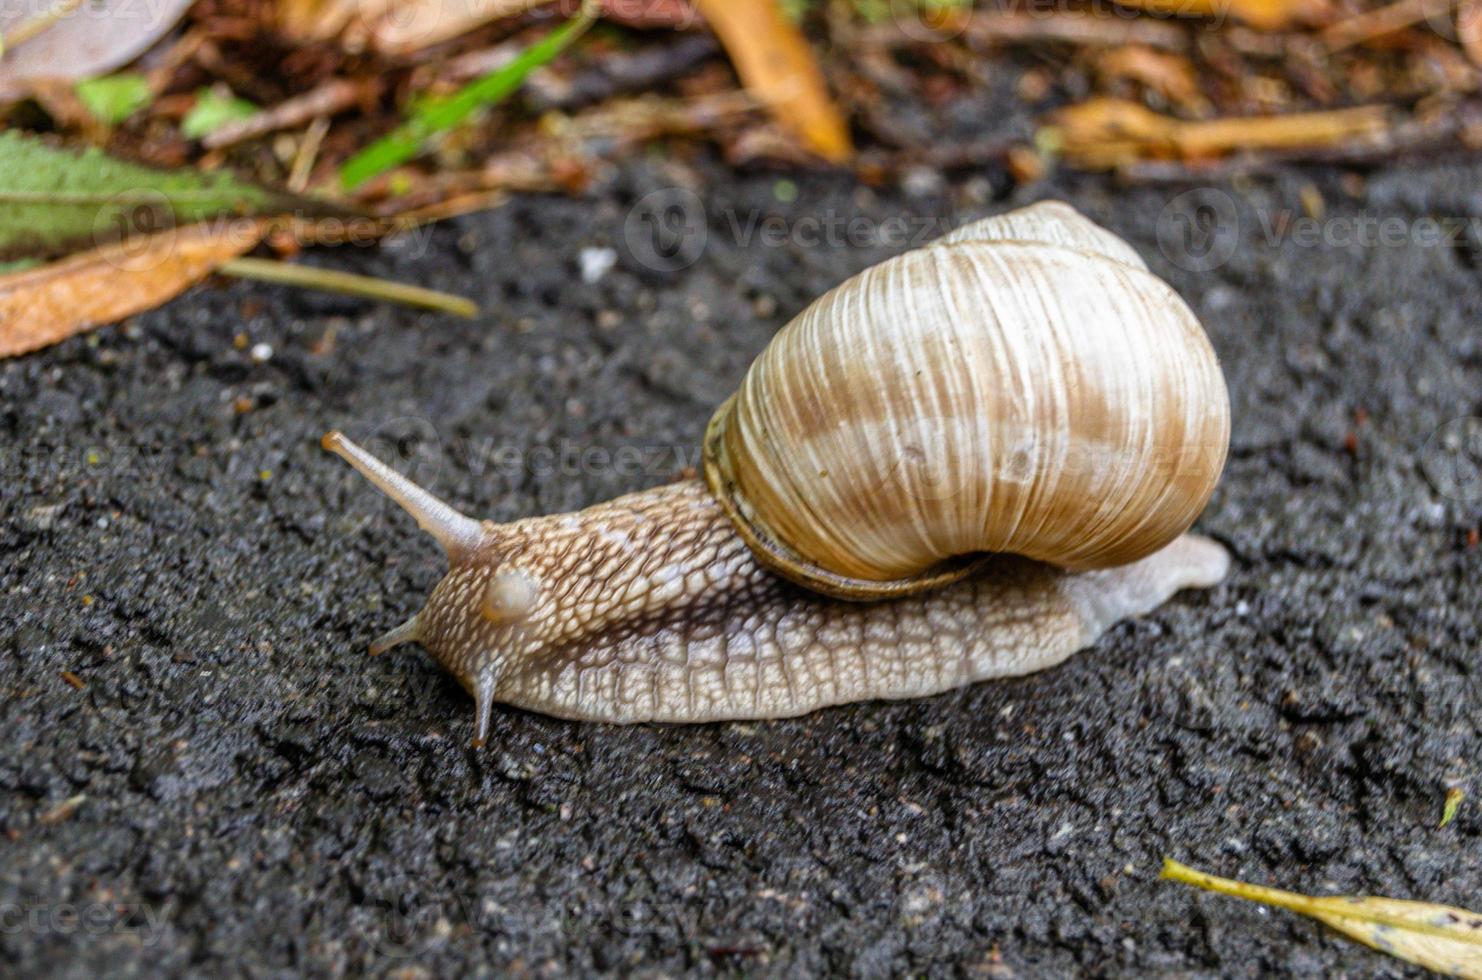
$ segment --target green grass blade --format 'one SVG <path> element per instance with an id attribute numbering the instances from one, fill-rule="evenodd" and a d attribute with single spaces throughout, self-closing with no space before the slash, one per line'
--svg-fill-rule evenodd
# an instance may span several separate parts
<path id="1" fill-rule="evenodd" d="M 342 166 L 339 177 L 346 192 L 417 155 L 429 139 L 458 125 L 478 109 L 497 104 L 517 90 L 531 72 L 549 62 L 578 38 L 594 22 L 596 4 L 586 2 L 578 14 L 554 31 L 524 50 L 507 64 L 465 86 L 452 95 L 418 109 L 400 127 L 355 155 Z"/>

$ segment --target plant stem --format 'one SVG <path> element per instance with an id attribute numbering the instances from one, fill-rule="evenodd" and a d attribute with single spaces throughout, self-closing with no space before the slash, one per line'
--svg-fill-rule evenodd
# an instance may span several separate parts
<path id="1" fill-rule="evenodd" d="M 255 258 L 238 258 L 223 264 L 217 271 L 223 274 L 240 278 L 317 289 L 439 311 L 466 318 L 474 318 L 479 312 L 476 304 L 469 299 L 412 285 L 332 270 Z"/>

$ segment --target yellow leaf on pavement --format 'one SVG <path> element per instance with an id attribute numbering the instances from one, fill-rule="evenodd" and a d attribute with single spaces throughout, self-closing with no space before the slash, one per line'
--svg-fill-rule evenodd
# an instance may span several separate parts
<path id="1" fill-rule="evenodd" d="M 1313 917 L 1348 936 L 1389 955 L 1441 972 L 1465 978 L 1482 978 L 1482 914 L 1455 907 L 1424 902 L 1362 896 L 1314 897 L 1217 877 L 1165 858 L 1161 877 L 1222 894 L 1287 909 Z"/>

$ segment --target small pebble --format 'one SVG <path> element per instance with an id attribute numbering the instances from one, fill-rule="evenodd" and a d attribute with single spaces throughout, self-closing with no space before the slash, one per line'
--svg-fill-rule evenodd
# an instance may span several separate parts
<path id="1" fill-rule="evenodd" d="M 251 359 L 256 363 L 264 363 L 268 361 L 273 357 L 274 351 L 273 347 L 267 343 L 260 342 L 252 346 L 250 353 Z"/>
<path id="2" fill-rule="evenodd" d="M 945 179 L 939 171 L 928 167 L 914 167 L 906 172 L 902 181 L 902 188 L 909 197 L 923 197 L 939 193 L 945 185 Z"/>
<path id="3" fill-rule="evenodd" d="M 581 279 L 588 284 L 594 284 L 600 281 L 615 264 L 618 257 L 615 249 L 590 247 L 581 249 L 578 257 Z"/>

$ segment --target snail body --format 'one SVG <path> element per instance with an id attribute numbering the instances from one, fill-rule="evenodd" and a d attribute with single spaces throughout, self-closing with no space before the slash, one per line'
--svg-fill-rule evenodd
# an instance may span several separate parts
<path id="1" fill-rule="evenodd" d="M 779 333 L 712 421 L 705 440 L 706 477 L 633 493 L 579 512 L 494 524 L 464 517 L 335 432 L 323 441 L 417 518 L 448 552 L 450 569 L 419 613 L 372 644 L 372 652 L 418 640 L 476 700 L 475 742 L 486 739 L 495 700 L 562 717 L 621 722 L 783 717 L 853 700 L 912 697 L 1056 665 L 1120 619 L 1149 611 L 1181 588 L 1212 586 L 1224 576 L 1229 558 L 1217 543 L 1184 533 L 1203 508 L 1222 468 L 1229 433 L 1228 399 L 1214 354 L 1193 314 L 1124 242 L 1060 204 L 1044 204 L 983 221 L 870 269 L 824 295 Z"/>

